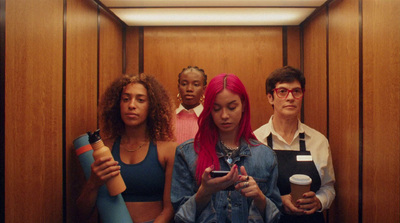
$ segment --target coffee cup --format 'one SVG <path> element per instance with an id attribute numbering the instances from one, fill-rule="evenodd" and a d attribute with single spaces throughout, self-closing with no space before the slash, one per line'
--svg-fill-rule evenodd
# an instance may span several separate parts
<path id="1" fill-rule="evenodd" d="M 296 205 L 296 201 L 302 197 L 304 193 L 310 191 L 310 187 L 312 182 L 312 180 L 309 176 L 302 174 L 293 174 L 289 179 L 291 186 L 291 193 L 292 201 L 293 205 Z"/>

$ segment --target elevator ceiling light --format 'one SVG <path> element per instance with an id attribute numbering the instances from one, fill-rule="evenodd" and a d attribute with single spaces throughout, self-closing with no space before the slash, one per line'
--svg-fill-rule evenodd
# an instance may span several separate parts
<path id="1" fill-rule="evenodd" d="M 108 7 L 250 7 L 265 7 L 267 6 L 274 7 L 278 6 L 283 7 L 318 7 L 327 1 L 325 0 L 102 0 L 100 1 Z"/>
<path id="2" fill-rule="evenodd" d="M 231 0 L 201 0 L 203 1 L 193 0 L 100 0 L 101 4 L 108 8 L 113 13 L 129 26 L 283 26 L 298 25 L 303 21 L 318 8 L 324 4 L 327 0 L 249 0 L 245 1 Z"/>

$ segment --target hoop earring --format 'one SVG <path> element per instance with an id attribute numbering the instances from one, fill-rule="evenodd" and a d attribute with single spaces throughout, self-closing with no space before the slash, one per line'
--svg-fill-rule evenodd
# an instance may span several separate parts
<path id="1" fill-rule="evenodd" d="M 180 93 L 178 93 L 177 96 L 178 101 L 181 102 L 182 102 L 182 96 L 181 98 Z"/>
<path id="2" fill-rule="evenodd" d="M 205 96 L 204 93 L 200 99 L 200 103 L 203 104 L 205 99 Z"/>

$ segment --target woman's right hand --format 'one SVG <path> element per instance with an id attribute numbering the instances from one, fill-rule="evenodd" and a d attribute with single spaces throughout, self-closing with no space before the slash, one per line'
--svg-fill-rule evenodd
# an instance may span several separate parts
<path id="1" fill-rule="evenodd" d="M 76 202 L 77 206 L 79 218 L 83 221 L 85 221 L 90 218 L 94 210 L 98 193 L 98 189 L 108 180 L 112 177 L 118 175 L 120 172 L 120 167 L 117 161 L 114 161 L 112 157 L 102 157 L 95 161 L 91 165 L 91 174 L 87 182 L 81 192 L 81 193 Z"/>
<path id="2" fill-rule="evenodd" d="M 300 209 L 293 205 L 292 200 L 292 198 L 290 194 L 285 195 L 281 196 L 282 202 L 284 209 L 284 210 L 287 214 L 294 215 L 304 215 L 304 210 L 302 209 Z"/>
<path id="3" fill-rule="evenodd" d="M 237 165 L 235 164 L 227 175 L 220 177 L 212 178 L 210 173 L 214 169 L 213 166 L 206 168 L 202 176 L 201 183 L 200 187 L 196 194 L 195 201 L 196 199 L 196 210 L 199 214 L 207 205 L 210 201 L 213 194 L 218 192 L 237 182 L 239 178 Z"/>
<path id="4" fill-rule="evenodd" d="M 230 186 L 236 183 L 239 179 L 238 168 L 236 164 L 231 168 L 231 169 L 227 175 L 220 177 L 211 178 L 211 171 L 213 171 L 213 168 L 211 167 L 206 168 L 202 176 L 202 181 L 200 187 L 203 187 L 205 193 L 210 195 L 225 189 Z"/>
<path id="5" fill-rule="evenodd" d="M 113 158 L 111 157 L 102 157 L 92 163 L 91 168 L 91 175 L 89 181 L 91 181 L 94 186 L 96 187 L 100 187 L 103 185 L 111 178 L 118 175 L 120 173 L 120 169 L 121 167 L 119 166 L 117 161 L 113 160 Z"/>

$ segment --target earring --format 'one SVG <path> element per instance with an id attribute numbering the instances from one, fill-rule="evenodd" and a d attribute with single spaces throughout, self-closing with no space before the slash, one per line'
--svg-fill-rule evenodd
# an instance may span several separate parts
<path id="1" fill-rule="evenodd" d="M 177 96 L 178 101 L 181 102 L 182 102 L 182 96 L 181 98 L 180 93 L 178 93 Z"/>
<path id="2" fill-rule="evenodd" d="M 205 98 L 205 96 L 204 93 L 200 99 L 200 101 L 203 105 Z"/>

